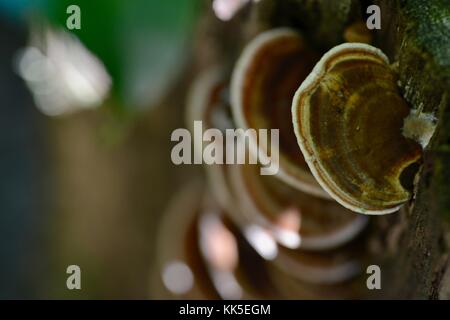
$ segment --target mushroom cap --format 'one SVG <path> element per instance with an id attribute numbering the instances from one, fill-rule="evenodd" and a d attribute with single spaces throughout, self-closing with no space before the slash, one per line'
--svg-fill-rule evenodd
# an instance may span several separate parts
<path id="1" fill-rule="evenodd" d="M 281 248 L 276 259 L 273 262 L 275 266 L 296 279 L 306 283 L 317 284 L 330 285 L 342 283 L 355 277 L 362 272 L 362 263 L 367 256 L 366 248 L 364 242 L 360 242 L 356 241 L 332 250 L 325 252 L 316 252 L 297 250 L 292 250 L 285 248 Z"/>
<path id="2" fill-rule="evenodd" d="M 296 90 L 312 69 L 315 63 L 319 59 L 319 55 L 308 47 L 302 36 L 296 31 L 286 28 L 278 28 L 261 33 L 246 46 L 233 71 L 230 88 L 230 95 L 233 118 L 238 128 L 247 129 L 279 129 L 279 149 L 280 153 L 279 162 L 279 170 L 276 176 L 285 182 L 300 190 L 321 197 L 330 198 L 318 184 L 310 172 L 306 163 L 298 148 L 293 130 L 290 108 L 293 96 Z M 258 156 L 264 159 L 269 155 L 264 145 L 258 145 Z M 257 141 L 250 139 L 250 143 L 257 145 Z M 257 149 L 249 148 L 253 151 Z"/>
<path id="3" fill-rule="evenodd" d="M 400 93 L 397 84 L 397 75 L 389 65 L 388 58 L 378 49 L 367 44 L 355 43 L 346 43 L 335 47 L 324 55 L 296 92 L 292 104 L 293 123 L 298 143 L 311 171 L 319 183 L 334 199 L 347 208 L 356 212 L 367 214 L 384 214 L 396 211 L 412 197 L 412 192 L 404 187 L 401 180 L 405 178 L 412 182 L 411 170 L 406 169 L 420 160 L 422 153 L 420 145 L 402 135 L 403 120 L 410 112 L 410 108 Z"/>
<path id="4" fill-rule="evenodd" d="M 328 250 L 342 245 L 350 241 L 359 235 L 367 225 L 369 218 L 354 213 L 342 207 L 334 201 L 311 196 L 301 192 L 280 181 L 269 176 L 259 176 L 258 166 L 246 165 L 235 165 L 228 168 L 229 182 L 237 206 L 249 221 L 254 221 L 269 229 L 280 244 L 289 248 L 315 251 Z"/>
<path id="5" fill-rule="evenodd" d="M 204 126 L 204 130 L 211 128 L 216 128 L 222 130 L 233 127 L 231 116 L 229 110 L 229 104 L 224 97 L 227 90 L 228 78 L 223 69 L 219 66 L 213 66 L 200 73 L 194 80 L 189 89 L 186 106 L 186 126 L 193 132 L 194 121 L 202 121 Z M 196 138 L 202 139 L 201 136 Z M 201 152 L 203 150 L 197 150 Z"/>
<path id="6" fill-rule="evenodd" d="M 194 133 L 194 121 L 202 121 L 204 130 L 211 128 L 216 128 L 222 130 L 233 127 L 229 104 L 224 97 L 227 86 L 228 78 L 223 70 L 221 66 L 214 66 L 200 73 L 194 80 L 188 94 L 186 114 L 186 126 Z M 222 209 L 238 216 L 235 206 L 227 185 L 225 172 L 227 167 L 225 164 L 211 164 L 204 167 L 211 193 Z M 194 136 L 195 139 L 199 139 L 198 143 L 194 143 L 194 146 L 200 147 L 202 138 Z M 196 150 L 193 151 L 201 155 L 204 149 Z"/>
<path id="7" fill-rule="evenodd" d="M 306 296 L 310 299 L 330 299 L 357 298 L 362 293 L 367 293 L 367 288 L 364 281 L 360 281 L 363 277 L 362 273 L 365 263 L 370 256 L 363 242 L 357 242 L 335 250 L 329 251 L 325 254 L 321 252 L 307 252 L 296 250 L 281 249 L 277 258 L 269 264 L 269 274 L 275 287 L 279 290 L 281 295 L 287 298 L 298 298 Z"/>

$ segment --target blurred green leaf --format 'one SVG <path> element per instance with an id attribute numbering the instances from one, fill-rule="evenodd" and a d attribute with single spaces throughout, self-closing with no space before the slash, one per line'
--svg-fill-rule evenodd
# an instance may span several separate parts
<path id="1" fill-rule="evenodd" d="M 113 79 L 113 96 L 120 101 L 118 105 L 139 107 L 150 105 L 157 101 L 177 75 L 182 65 L 185 61 L 187 48 L 198 10 L 198 3 L 194 0 L 162 1 L 158 0 L 136 0 L 132 1 L 116 0 L 49 0 L 45 12 L 51 22 L 66 29 L 66 20 L 70 15 L 66 13 L 67 6 L 74 4 L 80 6 L 81 16 L 81 29 L 71 31 L 98 57 L 102 60 Z"/>

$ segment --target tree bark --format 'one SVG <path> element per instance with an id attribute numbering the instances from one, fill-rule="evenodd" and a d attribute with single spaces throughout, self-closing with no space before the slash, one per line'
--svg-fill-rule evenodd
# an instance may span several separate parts
<path id="1" fill-rule="evenodd" d="M 383 0 L 369 1 L 345 0 L 341 1 L 321 0 L 291 0 L 289 1 L 273 1 L 271 5 L 266 5 L 258 10 L 270 10 L 258 16 L 268 17 L 271 26 L 288 25 L 301 29 L 314 45 L 324 50 L 344 41 L 343 32 L 346 26 L 358 19 L 366 19 L 366 7 L 374 3 L 381 8 L 381 29 L 374 32 L 374 45 L 382 49 L 393 63 L 398 63 L 399 77 L 399 85 L 404 96 L 413 108 L 434 114 L 438 120 L 438 125 L 431 142 L 424 153 L 423 162 L 415 188 L 415 198 L 400 213 L 389 216 L 374 218 L 375 232 L 374 246 L 375 260 L 381 260 L 383 276 L 381 298 L 450 299 L 450 270 L 448 261 L 450 204 L 450 2 L 446 0 Z"/>
<path id="2" fill-rule="evenodd" d="M 450 1 L 445 0 L 425 1 L 420 0 L 396 1 L 380 1 L 376 3 L 382 8 L 382 29 L 377 38 L 378 45 L 389 54 L 390 58 L 399 62 L 400 87 L 409 103 L 414 108 L 435 114 L 438 120 L 438 126 L 430 145 L 424 153 L 424 162 L 416 189 L 416 196 L 409 209 L 403 222 L 404 235 L 398 239 L 398 250 L 390 255 L 393 269 L 390 294 L 394 297 L 405 298 L 450 298 L 448 287 L 448 262 L 449 232 L 448 223 L 450 215 L 450 103 L 449 99 L 450 87 Z"/>

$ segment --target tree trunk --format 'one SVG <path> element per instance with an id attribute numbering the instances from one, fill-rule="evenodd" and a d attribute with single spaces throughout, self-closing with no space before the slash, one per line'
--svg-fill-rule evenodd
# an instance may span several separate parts
<path id="1" fill-rule="evenodd" d="M 373 3 L 381 8 L 381 30 L 376 30 L 373 44 L 382 49 L 393 63 L 398 63 L 398 67 L 400 80 L 399 84 L 404 96 L 413 108 L 433 113 L 439 122 L 434 136 L 424 155 L 423 163 L 416 186 L 416 196 L 403 212 L 388 216 L 375 218 L 375 245 L 376 259 L 382 262 L 382 292 L 380 296 L 384 298 L 450 299 L 450 270 L 448 262 L 450 203 L 450 6 L 449 0 L 386 0 L 368 1 L 346 0 L 341 1 L 325 0 L 291 0 L 289 1 L 274 1 L 252 7 L 251 10 L 260 11 L 256 15 L 261 19 L 257 22 L 262 28 L 283 25 L 288 25 L 302 29 L 311 42 L 318 47 L 325 50 L 343 41 L 343 32 L 346 26 L 359 19 L 366 19 L 366 8 Z"/>
<path id="2" fill-rule="evenodd" d="M 417 188 L 416 197 L 402 222 L 403 236 L 399 238 L 396 252 L 391 253 L 392 267 L 391 293 L 393 297 L 408 298 L 450 298 L 449 283 L 448 253 L 449 235 L 448 223 L 450 216 L 450 103 L 449 99 L 450 87 L 450 1 L 444 0 L 425 1 L 421 0 L 398 1 L 377 1 L 382 11 L 382 29 L 378 36 L 378 45 L 389 54 L 391 59 L 399 60 L 400 85 L 405 97 L 414 108 L 420 108 L 424 111 L 434 113 L 438 120 L 438 127 L 430 145 L 424 156 L 424 162 Z"/>

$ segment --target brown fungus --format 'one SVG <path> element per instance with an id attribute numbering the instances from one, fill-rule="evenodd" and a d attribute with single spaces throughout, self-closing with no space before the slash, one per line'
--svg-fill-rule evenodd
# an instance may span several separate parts
<path id="1" fill-rule="evenodd" d="M 189 91 L 187 103 L 186 118 L 186 126 L 194 133 L 194 121 L 202 121 L 204 130 L 214 128 L 223 131 L 234 128 L 229 110 L 230 108 L 226 98 L 228 78 L 221 67 L 215 66 L 204 71 L 196 77 Z M 235 212 L 235 207 L 232 198 L 226 185 L 225 172 L 227 165 L 223 164 L 212 164 L 204 166 L 205 172 L 214 197 L 221 207 L 230 212 Z M 194 139 L 200 139 L 193 145 L 198 148 L 194 150 L 201 158 L 203 152 L 202 137 L 194 135 Z M 226 149 L 225 142 L 222 148 Z"/>
<path id="2" fill-rule="evenodd" d="M 298 143 L 312 172 L 322 187 L 338 202 L 353 211 L 368 214 L 384 214 L 394 212 L 413 195 L 402 183 L 403 173 L 408 172 L 412 165 L 420 161 L 422 154 L 422 147 L 413 140 L 405 137 L 402 133 L 405 118 L 410 114 L 411 110 L 397 87 L 397 75 L 390 66 L 387 57 L 378 49 L 367 44 L 347 43 L 333 48 L 323 56 L 295 94 L 292 105 L 293 122 Z"/>
<path id="3" fill-rule="evenodd" d="M 233 191 L 236 204 L 250 221 L 256 221 L 270 230 L 277 242 L 288 248 L 316 251 L 326 250 L 340 246 L 354 239 L 360 234 L 367 224 L 368 220 L 366 216 L 359 215 L 344 208 L 334 201 L 311 196 L 294 189 L 280 181 L 269 176 L 259 176 L 258 167 L 250 165 L 228 167 L 230 186 Z"/>
<path id="4" fill-rule="evenodd" d="M 234 69 L 231 81 L 230 92 L 233 117 L 237 127 L 244 129 L 278 129 L 280 139 L 279 144 L 279 170 L 276 176 L 285 182 L 300 190 L 320 197 L 329 198 L 327 194 L 318 184 L 310 172 L 306 163 L 298 147 L 293 129 L 290 108 L 292 99 L 296 90 L 312 69 L 319 56 L 316 52 L 309 47 L 301 35 L 296 31 L 286 28 L 280 28 L 264 32 L 251 41 L 245 48 Z M 269 154 L 264 145 L 258 145 L 258 149 L 250 147 L 250 150 L 258 150 L 259 157 L 265 157 Z M 250 139 L 250 143 L 255 144 L 258 142 Z"/>

